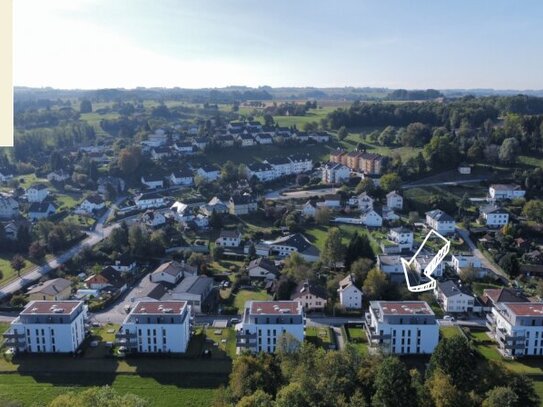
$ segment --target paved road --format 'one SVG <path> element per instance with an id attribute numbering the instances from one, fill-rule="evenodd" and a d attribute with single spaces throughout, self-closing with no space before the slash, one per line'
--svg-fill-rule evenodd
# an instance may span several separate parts
<path id="1" fill-rule="evenodd" d="M 112 230 L 118 226 L 116 222 L 108 226 L 104 226 L 106 221 L 110 215 L 113 209 L 124 197 L 122 197 L 113 205 L 107 210 L 97 222 L 93 231 L 87 232 L 87 238 L 72 247 L 60 255 L 54 257 L 44 265 L 35 267 L 20 277 L 17 278 L 0 288 L 0 299 L 10 295 L 23 288 L 33 283 L 82 251 L 87 246 L 91 247 L 98 243 L 109 236 Z"/>
<path id="2" fill-rule="evenodd" d="M 457 228 L 458 232 L 462 238 L 468 245 L 472 251 L 474 256 L 476 256 L 481 262 L 484 267 L 491 270 L 497 275 L 504 278 L 506 281 L 510 281 L 508 275 L 500 268 L 491 263 L 483 254 L 477 247 L 471 239 L 467 230 L 463 228 Z"/>

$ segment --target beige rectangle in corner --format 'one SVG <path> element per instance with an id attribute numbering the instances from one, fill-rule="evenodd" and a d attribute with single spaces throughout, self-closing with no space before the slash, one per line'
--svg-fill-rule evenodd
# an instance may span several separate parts
<path id="1" fill-rule="evenodd" d="M 0 147 L 7 146 L 13 146 L 13 84 L 13 0 L 0 0 Z"/>

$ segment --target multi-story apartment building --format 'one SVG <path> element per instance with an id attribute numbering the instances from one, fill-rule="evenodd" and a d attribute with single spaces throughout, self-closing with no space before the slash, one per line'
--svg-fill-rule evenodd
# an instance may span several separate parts
<path id="1" fill-rule="evenodd" d="M 150 353 L 182 353 L 186 352 L 190 338 L 190 306 L 184 301 L 140 301 L 134 307 L 124 321 L 116 336 L 117 342 L 131 352 Z"/>
<path id="2" fill-rule="evenodd" d="M 509 220 L 509 215 L 507 211 L 495 205 L 486 205 L 488 206 L 481 207 L 479 211 L 480 213 L 480 221 L 485 224 L 489 227 L 501 227 L 507 224 Z"/>
<path id="3" fill-rule="evenodd" d="M 543 355 L 543 303 L 515 302 L 499 302 L 494 305 L 491 313 L 487 314 L 487 325 L 498 344 L 498 350 L 505 356 L 510 357 L 514 357 L 536 355 L 540 356 Z"/>
<path id="4" fill-rule="evenodd" d="M 65 353 L 74 352 L 79 348 L 85 337 L 85 327 L 86 309 L 82 301 L 31 301 L 11 324 L 4 336 L 7 345 L 14 348 L 18 352 L 55 353 Z"/>
<path id="5" fill-rule="evenodd" d="M 442 210 L 438 209 L 426 212 L 426 224 L 437 232 L 443 235 L 454 234 L 456 225 L 455 224 L 454 218 L 453 218 Z"/>
<path id="6" fill-rule="evenodd" d="M 326 164 L 321 167 L 321 178 L 323 183 L 327 184 L 331 184 L 340 183 L 344 181 L 349 179 L 350 175 L 350 169 L 342 164 L 330 162 Z"/>
<path id="7" fill-rule="evenodd" d="M 365 316 L 365 327 L 368 340 L 371 346 L 379 346 L 385 353 L 398 354 L 425 354 L 432 353 L 438 343 L 439 337 L 439 330 L 434 313 L 427 303 L 422 301 L 371 301 L 369 311 Z"/>
<path id="8" fill-rule="evenodd" d="M 289 334 L 301 343 L 304 339 L 305 319 L 302 305 L 296 301 L 248 301 L 245 305 L 241 323 L 236 326 L 237 336 L 237 352 L 244 350 L 248 350 L 252 352 L 274 352 L 277 344 L 283 334 Z"/>
<path id="9" fill-rule="evenodd" d="M 372 175 L 380 175 L 382 172 L 384 162 L 384 158 L 378 154 L 364 152 L 359 155 L 358 160 L 358 169 L 365 174 Z"/>

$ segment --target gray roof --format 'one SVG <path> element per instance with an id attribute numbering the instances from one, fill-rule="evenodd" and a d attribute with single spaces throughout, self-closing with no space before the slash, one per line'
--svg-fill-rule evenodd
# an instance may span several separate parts
<path id="1" fill-rule="evenodd" d="M 443 211 L 439 209 L 436 209 L 425 213 L 432 218 L 437 221 L 444 222 L 453 222 L 454 220 L 452 217 Z"/>
<path id="2" fill-rule="evenodd" d="M 198 295 L 203 295 L 206 291 L 213 283 L 213 279 L 209 277 L 205 276 L 188 276 L 183 279 L 181 283 L 174 288 L 173 292 L 178 293 L 186 293 Z"/>
<path id="3" fill-rule="evenodd" d="M 480 212 L 483 213 L 490 214 L 494 213 L 507 214 L 507 211 L 495 205 L 487 205 L 480 208 Z"/>
<path id="4" fill-rule="evenodd" d="M 455 283 L 455 282 L 451 280 L 449 280 L 442 282 L 438 282 L 438 287 L 440 292 L 441 291 L 446 297 L 450 297 L 462 293 L 468 295 L 473 296 L 469 289 L 468 289 L 464 286 L 460 286 Z"/>
<path id="5" fill-rule="evenodd" d="M 55 295 L 61 292 L 67 288 L 71 286 L 71 281 L 63 278 L 58 278 L 49 280 L 38 286 L 28 291 L 28 294 L 36 294 L 40 293 L 46 295 Z"/>

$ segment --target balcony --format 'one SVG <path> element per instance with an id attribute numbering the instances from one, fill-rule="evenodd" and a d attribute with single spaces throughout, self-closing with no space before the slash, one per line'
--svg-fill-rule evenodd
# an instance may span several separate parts
<path id="1" fill-rule="evenodd" d="M 371 325 L 365 324 L 365 327 L 366 333 L 370 342 L 375 341 L 387 341 L 391 339 L 391 335 L 389 334 L 381 334 L 373 327 Z"/>
<path id="2" fill-rule="evenodd" d="M 236 335 L 236 346 L 239 347 L 246 347 L 250 348 L 256 346 L 257 339 L 257 335 L 256 333 L 252 334 L 244 334 L 240 332 Z"/>

